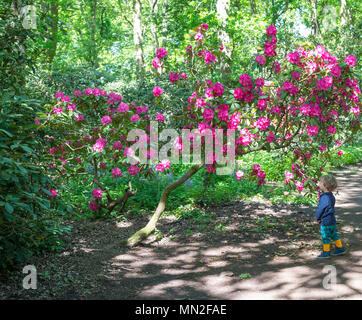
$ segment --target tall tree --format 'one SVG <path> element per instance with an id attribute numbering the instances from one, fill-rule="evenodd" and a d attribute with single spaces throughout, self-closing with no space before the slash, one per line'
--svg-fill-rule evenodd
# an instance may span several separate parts
<path id="1" fill-rule="evenodd" d="M 138 79 L 142 81 L 144 76 L 144 68 L 145 70 L 144 64 L 143 41 L 142 23 L 141 16 L 142 18 L 141 5 L 141 0 L 133 0 L 133 38 L 135 50 L 136 67 Z"/>
<path id="2" fill-rule="evenodd" d="M 316 37 L 318 37 L 320 32 L 319 31 L 318 17 L 317 10 L 317 0 L 310 0 L 312 9 L 311 23 L 312 27 L 312 34 Z"/>
<path id="3" fill-rule="evenodd" d="M 158 0 L 148 0 L 148 2 L 150 9 L 150 28 L 152 37 L 153 49 L 154 53 L 156 53 L 158 48 L 159 48 L 159 43 L 157 31 L 157 25 L 156 16 L 158 9 Z"/>
<path id="4" fill-rule="evenodd" d="M 346 25 L 348 21 L 349 16 L 348 11 L 347 4 L 347 0 L 341 0 L 340 15 L 341 21 L 341 25 L 342 27 Z"/>
<path id="5" fill-rule="evenodd" d="M 230 38 L 228 34 L 225 30 L 227 22 L 228 14 L 228 12 L 230 8 L 230 0 L 217 0 L 216 6 L 218 18 L 220 22 L 220 28 L 218 31 L 218 39 L 224 49 L 223 49 L 227 59 L 223 60 L 221 64 L 220 65 L 220 69 L 222 74 L 230 73 L 230 66 L 228 62 L 226 61 L 230 59 L 231 54 L 229 46 L 230 44 Z"/>
<path id="6" fill-rule="evenodd" d="M 50 12 L 51 16 L 50 23 L 50 42 L 49 47 L 47 51 L 47 63 L 48 61 L 50 68 L 52 64 L 56 54 L 58 39 L 58 35 L 59 13 L 59 5 L 58 0 L 52 0 L 50 4 Z"/>

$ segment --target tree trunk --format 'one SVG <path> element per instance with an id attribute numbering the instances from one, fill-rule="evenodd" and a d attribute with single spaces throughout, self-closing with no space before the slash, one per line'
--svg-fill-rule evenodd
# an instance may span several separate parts
<path id="1" fill-rule="evenodd" d="M 56 54 L 57 46 L 58 25 L 59 19 L 59 7 L 58 0 L 53 0 L 50 5 L 51 20 L 50 27 L 51 25 L 50 37 L 51 41 L 49 50 L 48 51 L 48 55 L 47 59 L 49 64 L 50 69 L 51 68 L 54 58 Z"/>
<path id="2" fill-rule="evenodd" d="M 203 167 L 203 163 L 201 164 L 192 166 L 187 172 L 176 181 L 165 188 L 162 194 L 161 198 L 155 211 L 152 217 L 146 226 L 135 233 L 127 240 L 127 244 L 129 247 L 133 247 L 139 244 L 142 240 L 146 239 L 149 235 L 155 231 L 157 222 L 165 209 L 168 198 L 171 192 L 181 185 L 187 180 L 195 174 Z"/>
<path id="3" fill-rule="evenodd" d="M 92 21 L 90 26 L 91 38 L 91 45 L 90 50 L 91 62 L 93 67 L 98 68 L 99 66 L 98 60 L 98 56 L 96 38 L 97 20 L 96 22 L 97 14 L 97 4 L 98 6 L 97 0 L 93 0 L 91 9 L 92 17 Z"/>
<path id="4" fill-rule="evenodd" d="M 155 17 L 155 13 L 157 12 L 158 6 L 158 0 L 154 0 L 153 2 L 151 1 L 149 1 L 149 5 L 151 10 L 150 13 L 150 27 L 151 31 L 154 54 L 156 54 L 158 47 L 159 49 L 159 44 L 157 32 L 157 25 Z"/>
<path id="5" fill-rule="evenodd" d="M 144 65 L 143 42 L 142 25 L 141 16 L 141 1 L 139 0 L 134 0 L 133 3 L 133 7 L 134 11 L 133 16 L 133 36 L 135 51 L 136 66 L 137 70 L 137 75 L 138 79 L 142 81 L 144 76 Z"/>
<path id="6" fill-rule="evenodd" d="M 349 19 L 348 14 L 347 1 L 345 0 L 341 0 L 340 16 L 341 20 L 341 26 L 344 27 L 347 23 Z"/>
<path id="7" fill-rule="evenodd" d="M 318 37 L 319 33 L 319 28 L 317 14 L 317 0 L 310 0 L 312 5 L 312 31 L 314 36 L 317 37 Z"/>
<path id="8" fill-rule="evenodd" d="M 223 50 L 226 56 L 226 59 L 223 59 L 220 64 L 220 69 L 222 76 L 231 72 L 229 63 L 226 61 L 230 59 L 231 53 L 229 48 L 230 38 L 226 31 L 224 30 L 227 24 L 228 12 L 230 8 L 230 0 L 217 0 L 216 7 L 218 17 L 221 23 L 221 29 L 218 30 L 218 39 L 224 49 Z"/>
<path id="9" fill-rule="evenodd" d="M 162 14 L 163 18 L 162 25 L 162 38 L 161 45 L 164 49 L 166 47 L 167 43 L 167 1 L 169 0 L 164 0 L 162 8 Z"/>
<path id="10" fill-rule="evenodd" d="M 250 6 L 252 14 L 252 15 L 256 15 L 258 13 L 257 8 L 255 2 L 255 0 L 250 0 Z"/>

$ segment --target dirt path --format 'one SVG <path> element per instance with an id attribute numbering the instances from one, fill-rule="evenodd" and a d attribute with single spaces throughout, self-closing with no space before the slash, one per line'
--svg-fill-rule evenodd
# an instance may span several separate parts
<path id="1" fill-rule="evenodd" d="M 69 242 L 69 248 L 63 252 L 30 259 L 28 264 L 34 264 L 38 271 L 38 290 L 24 290 L 21 285 L 23 276 L 20 271 L 0 282 L 0 299 L 194 299 L 362 299 L 362 248 L 361 237 L 362 215 L 362 164 L 339 170 L 336 174 L 340 185 L 336 200 L 338 230 L 348 251 L 346 255 L 320 261 L 314 258 L 320 253 L 321 245 L 318 225 L 313 222 L 315 208 L 286 206 L 274 206 L 269 204 L 236 202 L 222 207 L 208 208 L 202 220 L 176 220 L 169 217 L 163 218 L 159 226 L 161 239 L 154 236 L 141 246 L 131 250 L 118 246 L 119 243 L 147 221 L 144 217 L 134 217 L 122 222 L 88 221 L 75 223 Z M 331 267 L 336 271 L 337 283 L 329 289 L 322 286 L 323 279 L 330 274 Z"/>

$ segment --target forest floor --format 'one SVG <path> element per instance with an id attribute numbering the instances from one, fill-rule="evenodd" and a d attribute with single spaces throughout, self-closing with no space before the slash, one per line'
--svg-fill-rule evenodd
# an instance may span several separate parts
<path id="1" fill-rule="evenodd" d="M 362 163 L 354 166 L 339 169 L 335 173 L 339 182 L 339 191 L 336 195 L 336 209 L 337 227 L 347 251 L 345 255 L 320 260 L 316 258 L 322 248 L 318 224 L 314 220 L 315 207 L 282 205 L 274 205 L 265 202 L 234 202 L 214 207 L 205 208 L 205 214 L 185 219 L 177 219 L 173 216 L 165 216 L 159 221 L 158 232 L 138 247 L 131 249 L 123 247 L 119 243 L 149 221 L 145 216 L 128 216 L 126 220 L 118 221 L 69 221 L 73 228 L 70 235 L 66 235 L 67 249 L 57 253 L 47 253 L 31 259 L 26 263 L 36 265 L 38 277 L 37 290 L 23 289 L 22 280 L 25 275 L 19 270 L 6 277 L 0 277 L 0 299 L 169 299 L 173 300 L 194 299 L 224 299 L 228 300 L 259 299 L 362 299 L 362 191 Z M 331 287 L 322 285 L 331 274 L 331 268 L 336 271 L 337 283 Z"/>

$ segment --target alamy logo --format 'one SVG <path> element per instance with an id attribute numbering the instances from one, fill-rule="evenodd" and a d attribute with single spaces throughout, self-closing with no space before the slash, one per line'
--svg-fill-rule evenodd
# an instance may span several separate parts
<path id="1" fill-rule="evenodd" d="M 28 275 L 24 277 L 23 282 L 23 288 L 26 289 L 37 289 L 37 271 L 35 266 L 33 265 L 28 265 L 23 268 L 23 273 Z"/>
<path id="2" fill-rule="evenodd" d="M 323 269 L 323 273 L 327 273 L 327 274 L 323 279 L 323 283 L 322 281 L 323 288 L 329 290 L 333 290 L 337 282 L 337 271 L 335 266 L 330 265 L 326 265 Z"/>
<path id="3" fill-rule="evenodd" d="M 37 25 L 37 20 L 36 7 L 33 5 L 28 5 L 21 8 L 20 13 L 21 17 L 23 17 L 22 24 L 25 29 L 36 29 Z"/>
<path id="4" fill-rule="evenodd" d="M 338 15 L 335 7 L 331 6 L 327 6 L 323 8 L 323 13 L 324 17 L 322 21 L 322 25 L 325 30 L 332 31 L 337 27 L 337 19 Z"/>

